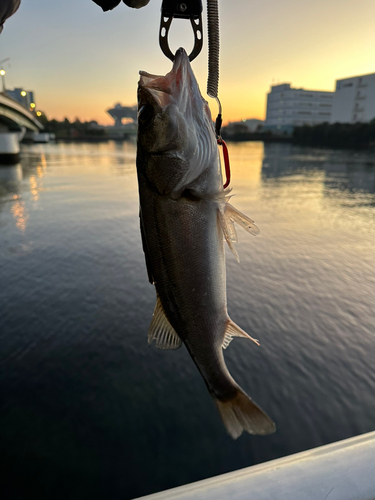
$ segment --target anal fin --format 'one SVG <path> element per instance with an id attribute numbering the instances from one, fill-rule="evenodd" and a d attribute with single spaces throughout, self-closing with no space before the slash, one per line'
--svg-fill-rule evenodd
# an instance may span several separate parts
<path id="1" fill-rule="evenodd" d="M 156 347 L 160 349 L 177 349 L 182 346 L 182 342 L 178 335 L 168 320 L 163 309 L 159 296 L 157 296 L 157 300 L 148 333 L 148 343 L 151 344 L 155 340 Z"/>
<path id="2" fill-rule="evenodd" d="M 229 319 L 226 329 L 223 343 L 222 345 L 223 349 L 226 349 L 234 337 L 243 337 L 248 339 L 252 341 L 258 345 L 260 345 L 258 340 L 250 336 L 235 323 L 231 320 Z"/>

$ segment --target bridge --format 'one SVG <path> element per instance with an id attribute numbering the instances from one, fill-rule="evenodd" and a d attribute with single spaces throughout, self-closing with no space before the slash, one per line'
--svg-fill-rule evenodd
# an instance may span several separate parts
<path id="1" fill-rule="evenodd" d="M 8 96 L 5 91 L 0 94 L 0 164 L 11 164 L 19 162 L 19 154 L 20 150 L 19 143 L 26 131 L 38 132 L 44 128 L 42 124 L 37 119 L 35 115 L 17 101 Z"/>

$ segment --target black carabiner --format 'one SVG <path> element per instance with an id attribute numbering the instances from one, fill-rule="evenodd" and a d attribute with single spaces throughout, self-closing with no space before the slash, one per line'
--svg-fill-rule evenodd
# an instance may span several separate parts
<path id="1" fill-rule="evenodd" d="M 166 57 L 173 61 L 175 56 L 169 48 L 168 39 L 168 34 L 173 18 L 189 19 L 193 28 L 194 36 L 194 46 L 192 51 L 189 56 L 189 60 L 191 61 L 197 57 L 201 51 L 203 44 L 203 35 L 201 14 L 203 9 L 201 0 L 163 0 L 161 11 L 161 19 L 159 35 L 159 43 L 162 50 Z"/>

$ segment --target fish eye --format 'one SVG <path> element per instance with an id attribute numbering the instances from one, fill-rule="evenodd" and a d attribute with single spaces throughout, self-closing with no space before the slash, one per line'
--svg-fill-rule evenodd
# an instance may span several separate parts
<path id="1" fill-rule="evenodd" d="M 152 121 L 154 116 L 154 110 L 152 105 L 148 104 L 146 104 L 141 107 L 138 114 L 138 124 L 141 126 L 145 126 L 149 125 Z"/>

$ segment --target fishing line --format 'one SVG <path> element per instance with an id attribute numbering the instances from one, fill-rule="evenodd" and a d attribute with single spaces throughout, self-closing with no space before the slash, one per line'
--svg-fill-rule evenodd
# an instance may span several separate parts
<path id="1" fill-rule="evenodd" d="M 217 98 L 218 94 L 219 72 L 219 52 L 220 48 L 219 29 L 219 23 L 218 0 L 207 0 L 207 11 L 208 33 L 208 70 L 207 93 L 211 98 Z"/>
<path id="2" fill-rule="evenodd" d="M 219 26 L 219 21 L 218 0 L 207 0 L 208 39 L 208 70 L 207 93 L 211 98 L 215 98 L 217 102 L 219 111 L 215 123 L 215 129 L 218 145 L 222 146 L 223 150 L 223 155 L 225 168 L 226 180 L 224 184 L 224 189 L 229 185 L 231 176 L 228 149 L 226 143 L 221 137 L 222 115 L 222 108 L 221 103 L 218 97 L 219 75 L 219 53 L 220 49 Z"/>
<path id="3" fill-rule="evenodd" d="M 217 136 L 220 136 L 220 132 L 222 121 L 222 107 L 218 96 L 219 74 L 219 54 L 220 48 L 219 25 L 219 21 L 218 0 L 207 0 L 207 12 L 208 34 L 208 70 L 207 93 L 211 98 L 215 98 L 218 104 L 219 111 L 215 126 Z"/>

